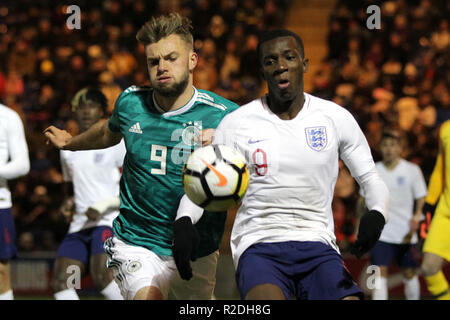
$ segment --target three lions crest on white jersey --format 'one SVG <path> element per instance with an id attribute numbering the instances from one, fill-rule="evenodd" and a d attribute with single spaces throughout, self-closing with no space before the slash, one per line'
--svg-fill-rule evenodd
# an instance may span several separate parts
<path id="1" fill-rule="evenodd" d="M 310 127 L 305 129 L 306 139 L 309 147 L 314 150 L 317 151 L 321 151 L 326 147 L 327 143 L 327 138 L 326 127 L 322 126 L 318 127 Z"/>

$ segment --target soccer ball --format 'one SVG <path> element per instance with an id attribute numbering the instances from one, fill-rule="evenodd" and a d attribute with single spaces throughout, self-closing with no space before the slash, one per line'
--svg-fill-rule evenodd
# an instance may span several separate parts
<path id="1" fill-rule="evenodd" d="M 238 205 L 245 194 L 248 186 L 249 178 L 249 174 L 245 159 L 242 155 L 230 147 L 223 145 L 208 145 L 208 146 L 197 149 L 190 155 L 184 166 L 182 176 L 185 193 L 196 204 L 209 211 L 225 211 Z"/>

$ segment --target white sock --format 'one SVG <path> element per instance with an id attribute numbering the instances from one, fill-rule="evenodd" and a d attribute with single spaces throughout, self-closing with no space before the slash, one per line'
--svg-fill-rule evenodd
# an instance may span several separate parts
<path id="1" fill-rule="evenodd" d="M 111 281 L 101 292 L 103 296 L 104 295 L 107 300 L 124 300 L 120 292 L 120 290 L 118 286 L 115 281 Z"/>
<path id="2" fill-rule="evenodd" d="M 372 300 L 388 300 L 388 292 L 387 279 L 386 277 L 382 277 L 380 276 L 377 280 L 375 288 L 372 291 Z"/>
<path id="3" fill-rule="evenodd" d="M 67 289 L 54 293 L 54 296 L 56 300 L 80 300 L 78 294 L 77 294 L 75 289 L 71 288 L 73 289 Z"/>
<path id="4" fill-rule="evenodd" d="M 403 280 L 404 286 L 404 290 L 405 296 L 407 300 L 419 300 L 420 298 L 420 284 L 418 276 L 417 275 L 410 279 L 405 279 Z"/>
<path id="5" fill-rule="evenodd" d="M 0 294 L 0 300 L 14 300 L 13 292 L 10 288 L 10 290 L 5 292 L 6 293 Z"/>

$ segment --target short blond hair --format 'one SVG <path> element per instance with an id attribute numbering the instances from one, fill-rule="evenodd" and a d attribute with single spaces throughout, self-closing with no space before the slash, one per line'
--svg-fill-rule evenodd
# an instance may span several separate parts
<path id="1" fill-rule="evenodd" d="M 146 22 L 137 33 L 136 38 L 141 44 L 148 45 L 157 42 L 163 38 L 167 37 L 172 34 L 178 35 L 193 49 L 193 37 L 191 30 L 193 29 L 191 19 L 184 17 L 177 13 L 170 13 L 170 14 L 157 17 L 153 17 L 150 21 Z"/>

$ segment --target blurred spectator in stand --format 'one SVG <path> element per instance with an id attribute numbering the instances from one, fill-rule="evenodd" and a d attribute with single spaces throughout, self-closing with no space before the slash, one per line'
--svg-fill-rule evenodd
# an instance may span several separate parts
<path id="1" fill-rule="evenodd" d="M 116 83 L 114 81 L 114 76 L 112 72 L 108 71 L 104 71 L 104 72 L 100 74 L 99 78 L 100 88 L 103 93 L 106 97 L 108 102 L 107 112 L 110 116 L 111 115 L 114 108 L 115 101 L 122 91 L 121 87 Z"/>
<path id="2" fill-rule="evenodd" d="M 11 68 L 21 76 L 33 74 L 35 67 L 35 63 L 36 57 L 34 49 L 25 41 L 22 39 L 18 39 L 8 59 L 8 65 L 11 71 Z"/>
<path id="3" fill-rule="evenodd" d="M 31 232 L 35 236 L 39 235 L 42 230 L 43 225 L 42 223 L 45 219 L 45 215 L 49 212 L 52 204 L 52 200 L 48 194 L 48 189 L 44 185 L 40 184 L 35 186 L 29 202 L 30 207 L 30 211 L 26 212 L 19 218 L 19 222 L 20 228 L 23 232 Z"/>
<path id="4" fill-rule="evenodd" d="M 419 111 L 418 102 L 416 98 L 410 97 L 405 96 L 397 100 L 395 107 L 398 113 L 399 119 L 399 125 L 402 130 L 409 131 L 413 125 L 419 115 L 420 109 Z"/>
<path id="5" fill-rule="evenodd" d="M 338 59 L 341 53 L 346 49 L 345 45 L 347 42 L 347 38 L 348 38 L 345 27 L 343 27 L 343 24 L 339 19 L 333 18 L 330 22 L 329 32 L 327 38 L 328 50 L 328 54 L 327 59 L 330 60 Z"/>
<path id="6" fill-rule="evenodd" d="M 229 84 L 231 80 L 231 74 L 237 74 L 240 69 L 240 58 L 237 52 L 237 45 L 235 41 L 231 37 L 226 43 L 225 49 L 225 53 L 222 60 L 219 64 L 220 68 L 219 72 L 220 86 L 226 85 L 225 86 Z"/>
<path id="7" fill-rule="evenodd" d="M 19 234 L 18 239 L 18 250 L 22 252 L 32 252 L 36 250 L 35 239 L 35 238 L 32 232 L 27 231 Z"/>
<path id="8" fill-rule="evenodd" d="M 258 7 L 257 1 L 253 0 L 243 0 L 242 2 L 242 6 L 238 8 L 235 16 L 236 20 L 244 23 L 248 25 L 257 25 L 263 18 L 263 10 L 259 5 Z"/>
<path id="9" fill-rule="evenodd" d="M 115 80 L 123 90 L 129 85 L 132 72 L 135 70 L 137 63 L 135 58 L 127 50 L 120 49 L 112 55 L 111 59 L 108 61 L 107 65 L 108 69 L 113 73 Z"/>
<path id="10" fill-rule="evenodd" d="M 228 27 L 225 22 L 222 16 L 220 15 L 214 15 L 211 19 L 208 29 L 209 30 L 208 35 L 214 42 L 215 46 L 218 50 L 219 52 L 223 52 L 225 49 L 226 41 L 228 36 L 227 31 L 228 31 Z"/>
<path id="11" fill-rule="evenodd" d="M 256 34 L 252 33 L 247 36 L 245 44 L 245 48 L 242 53 L 241 60 L 240 71 L 242 86 L 247 92 L 248 97 L 249 101 L 255 99 L 259 94 L 259 90 L 261 85 L 260 70 L 257 53 L 258 38 Z"/>
<path id="12" fill-rule="evenodd" d="M 214 66 L 201 56 L 199 56 L 197 64 L 193 82 L 195 87 L 200 89 L 212 91 L 216 86 L 218 81 L 218 77 L 217 72 Z"/>
<path id="13" fill-rule="evenodd" d="M 432 33 L 431 40 L 431 44 L 434 50 L 439 53 L 445 53 L 446 50 L 448 54 L 448 50 L 450 45 L 450 36 L 449 23 L 448 19 L 442 19 L 439 24 L 439 26 L 438 30 Z"/>
<path id="14" fill-rule="evenodd" d="M 207 29 L 206 27 L 210 23 L 210 19 L 213 15 L 214 9 L 211 5 L 212 2 L 209 0 L 195 0 L 191 2 L 194 2 L 194 7 L 192 12 L 196 14 L 192 17 L 192 21 L 194 26 L 203 26 L 200 28 L 194 28 L 196 33 L 199 33 L 197 37 L 194 34 L 194 38 L 205 38 L 207 33 Z"/>
<path id="15" fill-rule="evenodd" d="M 284 23 L 283 19 L 284 19 L 282 12 L 278 9 L 277 4 L 275 0 L 267 0 L 264 4 L 263 15 L 263 19 L 262 21 L 265 28 L 270 29 L 276 28 L 283 24 Z"/>
<path id="16" fill-rule="evenodd" d="M 235 17 L 237 8 L 237 2 L 239 1 L 233 0 L 219 0 L 219 7 L 218 11 L 226 24 L 231 25 L 236 22 L 235 21 Z"/>

